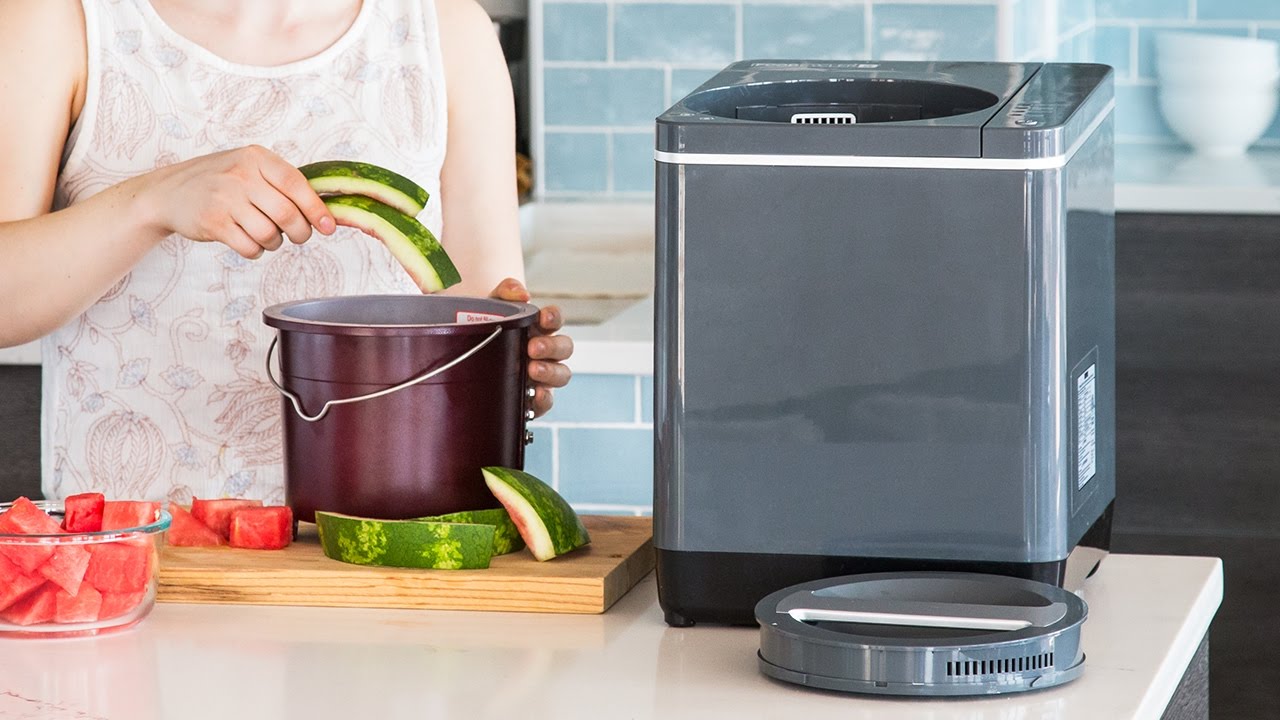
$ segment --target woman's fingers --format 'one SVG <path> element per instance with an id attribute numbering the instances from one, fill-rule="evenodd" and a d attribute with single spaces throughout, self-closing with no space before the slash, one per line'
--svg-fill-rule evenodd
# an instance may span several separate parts
<path id="1" fill-rule="evenodd" d="M 281 236 L 279 227 L 257 207 L 246 203 L 243 207 L 233 209 L 232 218 L 239 227 L 256 243 L 266 250 L 277 250 L 282 244 L 283 240 Z"/>
<path id="2" fill-rule="evenodd" d="M 275 154 L 264 149 L 260 151 L 259 162 L 260 173 L 263 179 L 282 194 L 301 212 L 307 223 L 327 235 L 333 233 L 336 228 L 336 223 L 331 213 L 320 197 L 311 187 L 302 173 Z M 290 235 L 294 242 L 299 242 Z"/>
<path id="3" fill-rule="evenodd" d="M 279 192 L 272 186 L 265 183 L 257 184 L 248 191 L 249 201 L 295 244 L 301 244 L 312 236 L 312 226 L 297 206 L 287 197 Z"/>
<path id="4" fill-rule="evenodd" d="M 573 352 L 574 346 L 571 338 L 563 335 L 545 335 L 532 338 L 529 343 L 529 355 L 531 359 L 561 361 L 569 359 Z"/>
<path id="5" fill-rule="evenodd" d="M 555 388 L 566 386 L 572 375 L 571 370 L 563 363 L 533 360 L 529 362 L 528 372 L 529 376 L 535 383 Z"/>
<path id="6" fill-rule="evenodd" d="M 553 407 L 553 394 L 550 388 L 540 386 L 535 389 L 535 394 L 532 401 L 532 408 L 535 414 L 535 417 L 539 417 L 547 413 Z"/>
<path id="7" fill-rule="evenodd" d="M 243 257 L 252 260 L 259 258 L 264 252 L 263 246 L 254 240 L 240 225 L 233 221 L 228 221 L 221 233 L 221 242 Z"/>
<path id="8" fill-rule="evenodd" d="M 550 334 L 560 330 L 563 324 L 563 317 L 558 307 L 553 305 L 541 308 L 538 319 L 538 328 L 542 333 Z M 559 359 L 564 359 L 568 357 L 566 354 L 565 358 L 556 358 Z M 570 351 L 573 349 L 570 344 Z"/>

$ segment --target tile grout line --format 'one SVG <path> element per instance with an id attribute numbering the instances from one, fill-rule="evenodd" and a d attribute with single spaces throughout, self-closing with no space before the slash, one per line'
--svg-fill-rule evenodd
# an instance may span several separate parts
<path id="1" fill-rule="evenodd" d="M 1140 77 L 1139 70 L 1140 55 L 1139 50 L 1139 39 L 1140 31 L 1138 23 L 1134 23 L 1130 25 L 1129 50 L 1129 66 L 1126 80 L 1132 82 Z"/>
<path id="2" fill-rule="evenodd" d="M 613 129 L 609 128 L 605 134 L 605 167 L 606 171 L 605 186 L 604 192 L 611 195 L 614 191 L 614 138 Z"/>
<path id="3" fill-rule="evenodd" d="M 1197 19 L 1198 11 L 1197 0 L 1188 0 L 1188 5 L 1189 19 L 1193 22 Z"/>
<path id="4" fill-rule="evenodd" d="M 564 429 L 630 430 L 652 430 L 653 423 L 646 421 L 635 422 L 627 421 L 553 421 L 540 424 L 531 425 L 535 428 L 543 428 L 555 430 Z"/>
<path id="5" fill-rule="evenodd" d="M 616 3 L 611 1 L 606 4 L 606 63 L 612 67 L 615 60 L 615 44 L 616 20 Z"/>
<path id="6" fill-rule="evenodd" d="M 735 26 L 735 37 L 734 60 L 744 59 L 744 19 L 745 9 L 743 1 L 739 0 L 735 5 L 735 14 L 734 18 Z"/>

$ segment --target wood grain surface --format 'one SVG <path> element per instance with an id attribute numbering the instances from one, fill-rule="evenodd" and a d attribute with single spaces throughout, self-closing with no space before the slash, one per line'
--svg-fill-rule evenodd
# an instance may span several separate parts
<path id="1" fill-rule="evenodd" d="M 586 547 L 547 562 L 538 562 L 525 550 L 494 558 L 488 570 L 425 570 L 358 566 L 335 561 L 323 556 L 313 524 L 303 524 L 297 542 L 282 551 L 262 551 L 221 548 L 165 547 L 161 553 L 158 602 L 436 609 L 570 613 L 602 613 L 654 568 L 651 520 L 646 517 L 583 516 L 593 542 Z"/>

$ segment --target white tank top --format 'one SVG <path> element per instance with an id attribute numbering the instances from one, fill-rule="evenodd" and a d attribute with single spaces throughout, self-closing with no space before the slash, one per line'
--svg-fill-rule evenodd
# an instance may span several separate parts
<path id="1" fill-rule="evenodd" d="M 220 243 L 195 243 L 175 234 L 166 239 L 86 312 L 43 340 L 42 466 L 44 491 L 49 498 L 96 490 L 117 498 L 256 497 L 275 503 L 283 501 L 281 400 L 264 375 L 265 352 L 273 332 L 261 323 L 261 310 L 272 304 L 309 297 L 363 293 L 418 292 L 413 283 L 380 243 L 350 228 L 338 232 L 247 261 Z M 420 219 L 437 234 L 441 229 L 438 189 L 446 135 L 446 102 L 434 0 L 365 0 L 351 28 L 334 44 L 313 57 L 282 66 L 262 67 L 231 63 L 178 34 L 157 15 L 148 0 L 82 0 L 87 25 L 88 83 L 84 109 L 72 130 L 56 187 L 55 208 L 66 207 L 127 178 L 185 159 L 250 144 L 265 145 L 296 165 L 327 159 L 356 159 L 381 165 L 413 178 L 433 195 Z"/>

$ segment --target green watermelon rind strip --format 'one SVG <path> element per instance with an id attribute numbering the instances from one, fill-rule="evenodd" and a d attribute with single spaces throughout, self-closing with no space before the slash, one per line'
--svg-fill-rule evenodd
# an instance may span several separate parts
<path id="1" fill-rule="evenodd" d="M 382 202 L 360 195 L 340 195 L 323 198 L 338 224 L 354 227 L 380 240 L 410 275 L 424 292 L 437 292 L 460 282 L 460 274 L 441 244 L 430 231 L 416 219 Z"/>
<path id="2" fill-rule="evenodd" d="M 405 520 L 379 520 L 321 511 L 315 513 L 323 553 L 331 559 L 358 565 L 448 570 L 488 568 L 493 554 L 496 529 L 493 525 Z"/>
<path id="3" fill-rule="evenodd" d="M 590 543 L 590 537 L 580 518 L 564 498 L 543 481 L 521 470 L 497 467 L 482 468 L 487 486 L 509 512 L 535 558 L 542 561 L 558 557 Z"/>
<path id="4" fill-rule="evenodd" d="M 427 190 L 412 180 L 391 170 L 373 164 L 355 161 L 336 160 L 316 162 L 301 166 L 299 170 L 318 194 L 350 194 L 365 195 L 383 202 L 414 217 L 423 211 L 430 197 Z"/>
<path id="5" fill-rule="evenodd" d="M 510 515 L 504 508 L 489 508 L 479 510 L 463 511 L 441 515 L 418 518 L 423 521 L 480 524 L 495 526 L 494 555 L 503 555 L 524 549 L 526 545 Z"/>

